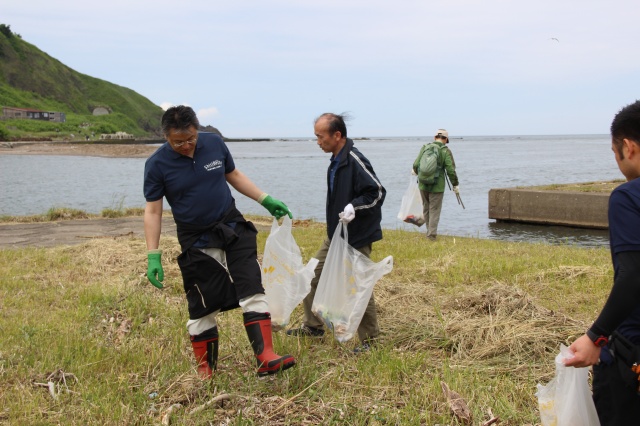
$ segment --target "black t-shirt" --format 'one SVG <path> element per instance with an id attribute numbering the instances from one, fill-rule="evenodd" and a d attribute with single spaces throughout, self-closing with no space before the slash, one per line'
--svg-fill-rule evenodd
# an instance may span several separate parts
<path id="1" fill-rule="evenodd" d="M 614 272 L 614 286 L 605 307 L 591 329 L 599 334 L 610 334 L 614 329 L 636 343 L 640 343 L 640 179 L 635 179 L 621 185 L 612 192 L 609 202 L 609 220 L 610 246 Z"/>

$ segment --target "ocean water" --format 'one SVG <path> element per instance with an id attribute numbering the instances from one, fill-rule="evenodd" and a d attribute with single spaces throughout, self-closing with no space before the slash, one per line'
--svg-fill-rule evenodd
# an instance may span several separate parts
<path id="1" fill-rule="evenodd" d="M 457 203 L 455 195 L 446 190 L 438 234 L 521 241 L 539 241 L 587 246 L 600 246 L 608 243 L 607 231 L 572 228 L 500 223 L 488 219 L 488 193 L 490 189 L 560 183 L 571 183 L 618 179 L 622 177 L 616 165 L 607 135 L 557 135 L 553 136 L 466 136 L 452 139 L 449 145 L 455 159 L 464 209 Z M 0 156 L 0 215 L 24 215 L 45 213 L 50 207 L 69 207 L 97 213 L 106 208 L 143 207 L 145 202 L 142 192 L 144 159 L 30 155 L 18 156 Z M 324 221 L 326 186 L 326 172 L 330 156 L 319 149 L 313 137 L 280 139 L 269 142 L 229 142 L 229 147 L 238 168 L 250 177 L 261 189 L 286 203 L 297 218 Z M 378 177 L 388 192 L 383 208 L 383 227 L 389 229 L 404 229 L 422 232 L 396 218 L 403 193 L 407 186 L 412 164 L 422 145 L 431 140 L 423 137 L 373 137 L 366 140 L 356 140 L 355 144 L 371 162 Z M 244 213 L 267 214 L 265 208 L 234 191 L 238 207 Z"/>

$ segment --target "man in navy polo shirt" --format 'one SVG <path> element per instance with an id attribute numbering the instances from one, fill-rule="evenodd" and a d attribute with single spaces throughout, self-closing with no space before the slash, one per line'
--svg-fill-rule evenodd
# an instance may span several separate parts
<path id="1" fill-rule="evenodd" d="M 640 382 L 638 378 L 640 359 L 640 100 L 619 110 L 611 125 L 612 147 L 618 167 L 628 181 L 613 191 L 610 197 L 608 214 L 609 218 L 610 246 L 614 271 L 614 283 L 610 294 L 599 316 L 583 336 L 577 339 L 570 347 L 576 357 L 564 361 L 567 366 L 584 367 L 593 365 L 593 396 L 601 425 L 630 425 L 640 423 Z"/>
<path id="2" fill-rule="evenodd" d="M 245 175 L 236 168 L 230 152 L 220 136 L 210 133 L 198 133 L 199 122 L 194 111 L 188 106 L 178 106 L 167 109 L 162 118 L 162 130 L 167 142 L 146 160 L 144 175 L 144 193 L 146 200 L 144 219 L 145 236 L 148 250 L 148 280 L 160 289 L 164 278 L 159 247 L 164 196 L 171 207 L 182 251 L 178 259 L 187 300 L 190 318 L 187 325 L 200 376 L 208 379 L 216 368 L 218 355 L 218 333 L 216 315 L 220 312 L 238 307 L 242 308 L 245 328 L 256 357 L 260 376 L 271 374 L 295 366 L 295 359 L 291 355 L 279 356 L 273 352 L 270 315 L 261 280 L 261 272 L 257 257 L 256 228 L 237 210 L 228 183 L 244 195 L 259 202 L 276 218 L 291 214 L 286 205 L 263 192 Z"/>

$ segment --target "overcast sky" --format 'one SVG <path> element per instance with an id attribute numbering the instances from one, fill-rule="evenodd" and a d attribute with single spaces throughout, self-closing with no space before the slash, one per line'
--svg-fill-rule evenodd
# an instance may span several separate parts
<path id="1" fill-rule="evenodd" d="M 431 136 L 439 126 L 449 130 L 450 136 L 607 133 L 612 117 L 621 107 L 640 98 L 639 0 L 539 0 L 526 2 L 511 0 L 268 0 L 219 1 L 171 0 L 60 0 L 4 1 L 0 9 L 0 23 L 5 23 L 23 38 L 76 71 L 133 89 L 157 105 L 188 104 L 198 112 L 201 123 L 217 126 L 226 137 L 279 137 L 313 136 L 313 118 L 324 112 L 351 112 L 350 136 Z"/>

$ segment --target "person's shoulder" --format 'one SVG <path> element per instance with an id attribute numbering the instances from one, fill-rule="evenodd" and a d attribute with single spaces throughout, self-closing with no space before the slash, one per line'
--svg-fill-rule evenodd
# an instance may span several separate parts
<path id="1" fill-rule="evenodd" d="M 640 193 L 640 178 L 637 178 L 630 181 L 625 182 L 613 189 L 612 194 L 625 192 L 628 193 Z"/>
<path id="2" fill-rule="evenodd" d="M 198 132 L 198 143 L 205 146 L 210 147 L 222 147 L 226 146 L 226 145 L 223 139 L 219 134 L 210 132 Z"/>
<path id="3" fill-rule="evenodd" d="M 206 132 L 200 132 L 198 139 L 198 144 L 200 148 L 211 152 L 228 151 L 226 144 L 220 135 L 216 133 Z"/>
<path id="4" fill-rule="evenodd" d="M 633 230 L 640 229 L 640 179 L 637 178 L 631 181 L 623 183 L 612 191 L 609 202 L 609 227 L 611 231 L 612 238 L 611 245 L 616 247 L 620 245 L 620 239 L 628 241 Z M 640 245 L 640 234 L 635 244 Z M 626 236 L 620 238 L 620 232 L 623 232 Z"/>
<path id="5" fill-rule="evenodd" d="M 155 151 L 149 156 L 145 162 L 149 164 L 159 161 L 159 159 L 163 157 L 167 153 L 168 143 L 165 142 Z"/>
<path id="6" fill-rule="evenodd" d="M 348 152 L 352 155 L 354 155 L 361 159 L 368 161 L 366 157 L 356 146 L 352 145 L 351 145 Z"/>
<path id="7" fill-rule="evenodd" d="M 630 201 L 640 205 L 640 178 L 637 178 L 630 181 L 624 183 L 615 188 L 612 192 L 610 198 L 612 204 L 623 203 Z"/>
<path id="8" fill-rule="evenodd" d="M 222 138 L 219 134 L 211 132 L 199 132 L 198 135 L 199 139 L 203 140 L 220 142 L 224 142 Z"/>
<path id="9" fill-rule="evenodd" d="M 452 153 L 448 146 L 445 144 L 443 144 L 435 142 L 436 146 L 440 147 L 439 148 L 439 152 L 443 155 L 447 156 L 452 156 Z"/>

